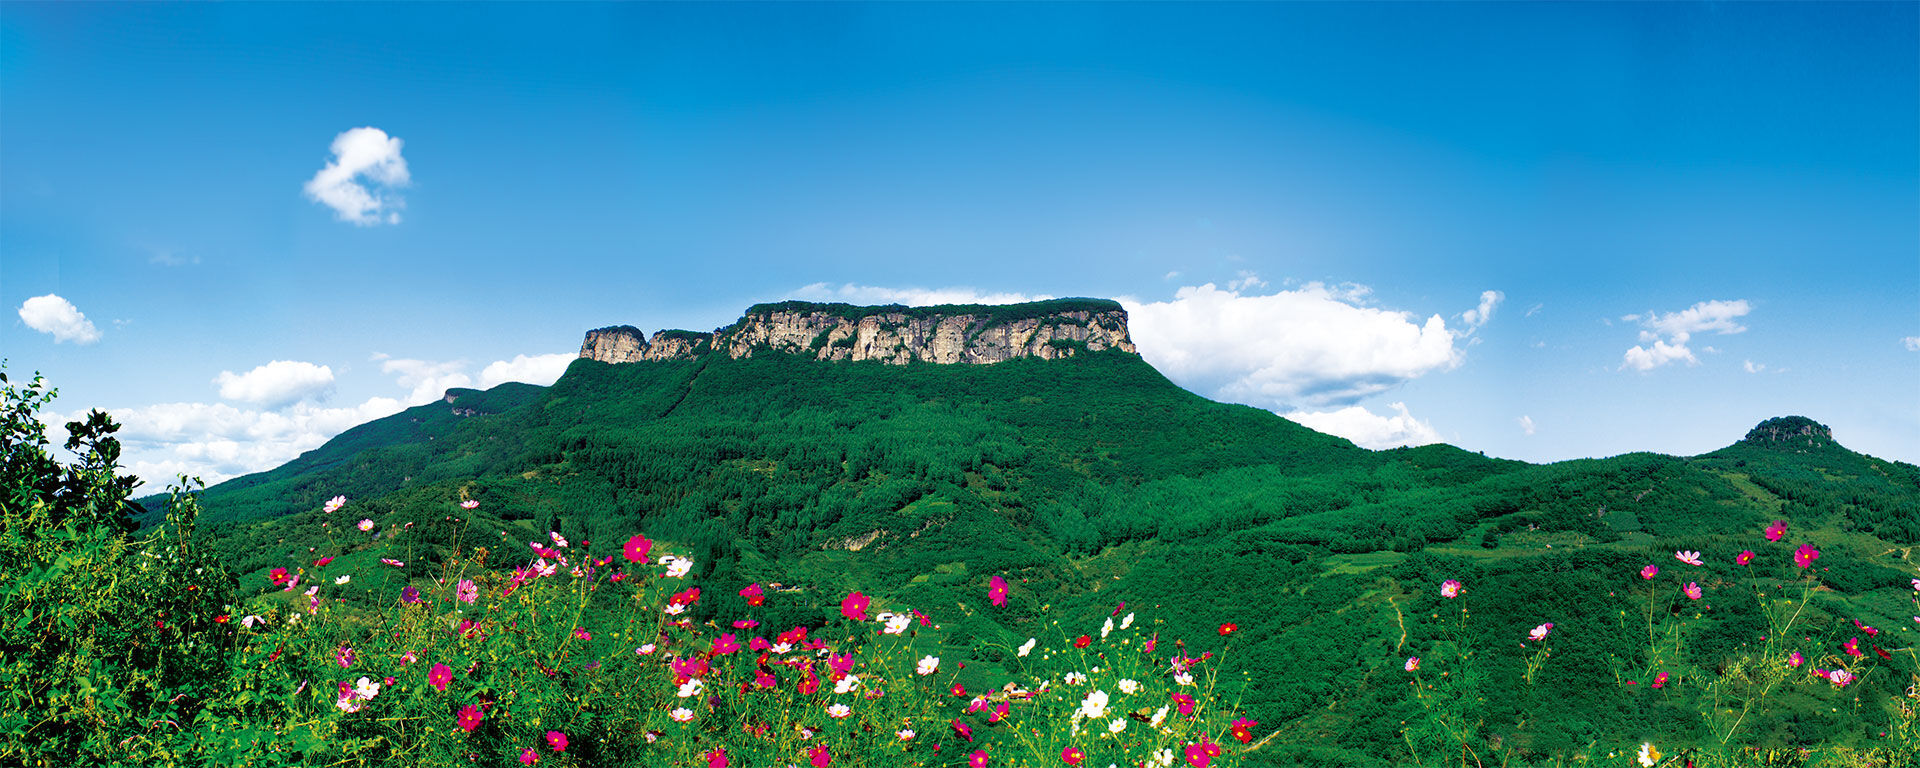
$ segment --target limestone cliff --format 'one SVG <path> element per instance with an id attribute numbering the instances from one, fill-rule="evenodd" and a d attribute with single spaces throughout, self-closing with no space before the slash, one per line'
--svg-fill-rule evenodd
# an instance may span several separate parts
<path id="1" fill-rule="evenodd" d="M 820 360 L 877 361 L 895 365 L 912 362 L 986 364 L 1022 357 L 1061 358 L 1087 351 L 1115 350 L 1137 352 L 1128 334 L 1126 311 L 1116 302 L 1092 299 L 1064 299 L 1011 305 L 861 306 L 800 302 L 754 305 L 738 321 L 711 334 L 663 330 L 649 342 L 636 330 L 625 326 L 589 331 L 580 357 L 610 362 L 692 358 L 710 351 L 738 358 L 771 352 L 804 355 Z"/>

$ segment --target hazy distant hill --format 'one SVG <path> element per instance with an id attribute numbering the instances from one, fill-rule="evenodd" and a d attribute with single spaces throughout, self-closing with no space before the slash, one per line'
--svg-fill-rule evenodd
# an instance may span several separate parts
<path id="1" fill-rule="evenodd" d="M 1488 733 L 1501 734 L 1527 718 L 1526 748 L 1559 755 L 1599 740 L 1698 732 L 1679 701 L 1621 685 L 1614 674 L 1640 651 L 1617 646 L 1623 591 L 1643 564 L 1672 565 L 1674 550 L 1703 550 L 1708 572 L 1728 585 L 1705 613 L 1696 652 L 1731 651 L 1765 633 L 1752 595 L 1730 587 L 1744 577 L 1731 563 L 1773 519 L 1786 519 L 1825 551 L 1809 632 L 1857 619 L 1895 629 L 1891 644 L 1912 645 L 1915 624 L 1901 612 L 1920 532 L 1920 468 L 1852 453 L 1808 419 L 1770 419 L 1730 447 L 1694 458 L 1641 454 L 1540 465 L 1491 459 L 1446 445 L 1371 452 L 1255 408 L 1216 403 L 1182 390 L 1125 349 L 1009 342 L 1005 349 L 1054 350 L 975 366 L 920 363 L 914 351 L 863 361 L 829 361 L 839 339 L 913 335 L 862 321 L 895 308 L 771 307 L 768 313 L 804 310 L 815 322 L 754 338 L 825 338 L 820 344 L 739 346 L 702 339 L 667 359 L 644 359 L 645 337 L 616 364 L 581 358 L 552 386 L 449 391 L 447 399 L 359 426 L 285 466 L 209 488 L 201 523 L 217 530 L 245 588 L 268 588 L 255 574 L 300 560 L 328 539 L 320 504 L 337 494 L 382 525 L 466 515 L 452 504 L 461 492 L 481 502 L 461 543 L 503 551 L 495 565 L 519 564 L 527 541 L 555 529 L 575 539 L 620 540 L 637 531 L 692 547 L 701 573 L 720 595 L 753 581 L 803 585 L 788 620 L 811 621 L 849 587 L 934 607 L 982 682 L 992 683 L 1005 649 L 1041 632 L 1082 633 L 1124 600 L 1197 652 L 1223 648 L 1218 622 L 1238 623 L 1227 663 L 1247 675 L 1245 706 L 1268 727 L 1286 726 L 1269 751 L 1277 764 L 1391 764 L 1412 707 L 1400 666 L 1408 649 L 1433 642 L 1441 579 L 1467 582 L 1476 636 L 1523 639 L 1531 626 L 1553 620 L 1560 642 L 1537 687 L 1557 694 L 1535 700 L 1489 694 L 1480 704 Z M 1872 726 L 1837 718 L 1770 722 L 1754 730 L 1769 744 L 1867 741 Z M 1481 646 L 1488 692 L 1518 687 L 1518 642 Z M 958 350 L 977 349 L 999 321 L 1042 327 L 1032 312 L 963 323 Z M 985 582 L 1005 573 L 1017 598 L 1001 609 L 984 603 Z M 407 568 L 424 579 L 451 539 L 429 540 Z M 915 310 L 930 328 L 977 308 Z M 582 353 L 609 354 L 627 337 L 590 338 Z M 716 600 L 707 617 L 731 621 L 731 603 Z M 736 323 L 717 338 L 743 338 Z"/>

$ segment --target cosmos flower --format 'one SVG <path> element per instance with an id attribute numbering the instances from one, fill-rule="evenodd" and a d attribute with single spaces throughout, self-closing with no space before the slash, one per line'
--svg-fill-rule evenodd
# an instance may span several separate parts
<path id="1" fill-rule="evenodd" d="M 323 508 L 325 512 L 330 513 L 339 509 L 346 503 L 347 499 L 343 496 L 336 496 L 325 502 Z"/>
<path id="2" fill-rule="evenodd" d="M 1650 742 L 1642 744 L 1638 752 L 1637 757 L 1638 762 L 1645 768 L 1651 768 L 1661 759 L 1662 755 Z"/>
<path id="3" fill-rule="evenodd" d="M 1074 647 L 1083 649 L 1089 646 L 1091 642 L 1091 639 L 1089 635 L 1082 635 L 1073 642 Z"/>
<path id="4" fill-rule="evenodd" d="M 548 731 L 546 734 L 546 739 L 551 748 L 556 752 L 564 752 L 568 744 L 567 736 L 563 733 L 558 731 Z"/>
<path id="5" fill-rule="evenodd" d="M 763 590 L 759 583 L 752 583 L 738 592 L 746 601 L 749 606 L 759 606 L 764 604 L 765 599 Z"/>
<path id="6" fill-rule="evenodd" d="M 1777 542 L 1782 538 L 1786 530 L 1787 524 L 1786 520 L 1776 520 L 1769 527 L 1765 529 L 1764 535 L 1767 540 Z"/>
<path id="7" fill-rule="evenodd" d="M 1537 641 L 1543 640 L 1550 632 L 1555 624 L 1549 622 L 1538 626 L 1531 630 L 1529 634 L 1530 639 Z"/>
<path id="8" fill-rule="evenodd" d="M 869 618 L 866 613 L 866 609 L 870 603 L 869 599 L 858 591 L 854 591 L 845 597 L 841 604 L 841 613 L 847 618 L 854 621 L 865 621 Z"/>
<path id="9" fill-rule="evenodd" d="M 452 679 L 452 669 L 443 663 L 435 663 L 431 669 L 428 678 L 429 684 L 436 689 L 444 692 Z"/>
<path id="10" fill-rule="evenodd" d="M 404 567 L 405 563 L 399 560 L 390 558 L 381 558 L 380 562 L 386 565 L 394 567 Z"/>
<path id="11" fill-rule="evenodd" d="M 1690 565 L 1699 566 L 1703 564 L 1701 557 L 1701 553 L 1697 551 L 1686 551 L 1676 551 L 1675 558 Z"/>
<path id="12" fill-rule="evenodd" d="M 1196 705 L 1196 701 L 1192 696 L 1185 694 L 1173 694 L 1172 698 L 1175 703 L 1177 711 L 1183 716 L 1192 714 Z"/>
<path id="13" fill-rule="evenodd" d="M 1124 693 L 1130 695 L 1136 693 L 1140 687 L 1137 681 L 1130 679 L 1123 679 L 1117 682 L 1117 687 Z"/>
<path id="14" fill-rule="evenodd" d="M 375 526 L 374 522 L 370 519 L 362 519 L 357 525 L 358 530 L 365 532 L 372 531 Z"/>
<path id="15" fill-rule="evenodd" d="M 1827 675 L 1828 680 L 1837 688 L 1844 688 L 1854 680 L 1854 675 L 1849 671 L 1845 669 L 1837 669 L 1829 672 Z"/>
<path id="16" fill-rule="evenodd" d="M 1702 590 L 1696 582 L 1689 582 L 1682 590 L 1688 598 L 1694 600 L 1698 600 L 1702 598 L 1703 594 Z"/>
<path id="17" fill-rule="evenodd" d="M 330 555 L 318 559 L 314 563 L 315 568 L 322 567 L 330 563 L 336 556 Z"/>
<path id="18" fill-rule="evenodd" d="M 971 743 L 973 739 L 971 726 L 959 720 L 955 719 L 950 722 L 950 725 L 954 731 Z"/>
<path id="19" fill-rule="evenodd" d="M 410 585 L 402 589 L 401 602 L 409 604 L 413 604 L 422 602 L 418 588 Z"/>
<path id="20" fill-rule="evenodd" d="M 996 607 L 1005 605 L 1007 597 L 1007 584 L 1002 577 L 998 575 L 994 575 L 991 580 L 988 593 L 991 604 Z"/>
<path id="21" fill-rule="evenodd" d="M 884 623 L 883 633 L 896 635 L 903 634 L 911 623 L 911 617 L 903 614 L 884 614 L 880 616 Z"/>
<path id="22" fill-rule="evenodd" d="M 1800 667 L 1804 662 L 1804 658 L 1802 654 L 1796 651 L 1791 653 L 1788 658 L 1788 663 L 1790 667 Z"/>
<path id="23" fill-rule="evenodd" d="M 627 541 L 623 549 L 623 555 L 630 562 L 641 563 L 647 562 L 652 542 L 643 535 L 637 533 Z"/>
<path id="24" fill-rule="evenodd" d="M 1736 563 L 1740 565 L 1747 565 L 1752 561 L 1755 555 L 1752 551 L 1748 550 L 1746 551 L 1742 551 L 1736 558 Z"/>
<path id="25" fill-rule="evenodd" d="M 830 751 L 826 745 L 815 745 L 809 749 L 809 757 L 811 765 L 815 768 L 825 768 L 832 764 L 832 756 Z"/>
<path id="26" fill-rule="evenodd" d="M 1650 580 L 1656 577 L 1659 572 L 1659 568 L 1655 565 L 1649 564 L 1639 571 L 1639 575 L 1645 580 Z"/>
<path id="27" fill-rule="evenodd" d="M 1251 729 L 1258 726 L 1258 722 L 1243 718 L 1238 718 L 1231 722 L 1231 734 L 1243 744 L 1251 743 L 1252 738 Z"/>
<path id="28" fill-rule="evenodd" d="M 916 666 L 916 674 L 923 676 L 934 674 L 939 668 L 940 660 L 937 656 L 928 655 L 919 660 Z"/>
<path id="29" fill-rule="evenodd" d="M 465 500 L 460 503 L 460 507 L 463 509 L 470 510 L 477 508 L 479 504 L 478 500 Z"/>
<path id="30" fill-rule="evenodd" d="M 1420 669 L 1420 659 L 1417 655 L 1408 658 L 1404 665 L 1405 671 L 1409 673 L 1415 672 Z"/>
<path id="31" fill-rule="evenodd" d="M 456 596 L 460 601 L 471 604 L 476 602 L 477 598 L 477 587 L 471 579 L 462 579 L 456 585 Z"/>
<path id="32" fill-rule="evenodd" d="M 476 706 L 470 704 L 465 706 L 458 712 L 457 721 L 458 726 L 465 731 L 470 732 L 476 729 L 483 719 L 483 715 Z"/>
<path id="33" fill-rule="evenodd" d="M 826 707 L 826 711 L 828 715 L 836 719 L 848 717 L 851 712 L 851 708 L 844 704 L 837 702 Z"/>
<path id="34" fill-rule="evenodd" d="M 335 658 L 340 667 L 346 668 L 351 667 L 354 662 L 356 657 L 350 646 L 342 645 L 336 651 Z"/>
<path id="35" fill-rule="evenodd" d="M 968 760 L 969 768 L 986 768 L 989 764 L 989 757 L 987 752 L 983 750 L 977 750 L 969 755 Z"/>
<path id="36" fill-rule="evenodd" d="M 1804 569 L 1810 567 L 1813 562 L 1820 556 L 1820 552 L 1808 544 L 1802 544 L 1794 554 L 1794 561 L 1796 566 Z"/>
<path id="37" fill-rule="evenodd" d="M 1094 690 L 1086 695 L 1080 705 L 1077 715 L 1089 719 L 1097 719 L 1104 717 L 1110 699 L 1108 694 L 1100 690 Z"/>
<path id="38" fill-rule="evenodd" d="M 537 753 L 531 748 L 524 748 L 519 761 L 526 765 L 531 765 L 538 761 L 539 757 Z"/>
<path id="39" fill-rule="evenodd" d="M 1462 584 L 1457 580 L 1450 579 L 1443 582 L 1441 589 L 1442 596 L 1451 599 L 1455 598 L 1459 595 Z"/>
<path id="40" fill-rule="evenodd" d="M 1069 685 L 1076 685 L 1083 684 L 1087 679 L 1085 675 L 1076 671 L 1070 671 L 1064 675 L 1064 682 Z"/>
<path id="41" fill-rule="evenodd" d="M 1849 639 L 1843 646 L 1844 651 L 1849 655 L 1858 658 L 1864 656 L 1863 652 L 1859 650 L 1858 646 L 1860 641 L 1858 637 L 1854 637 Z"/>
<path id="42" fill-rule="evenodd" d="M 917 735 L 913 729 L 902 729 L 896 732 L 897 738 L 901 741 L 910 741 Z"/>
<path id="43" fill-rule="evenodd" d="M 691 569 L 693 563 L 690 559 L 674 557 L 667 563 L 668 569 L 665 575 L 669 578 L 680 578 L 685 576 Z"/>
<path id="44" fill-rule="evenodd" d="M 1030 638 L 1017 649 L 1017 655 L 1020 657 L 1025 657 L 1033 650 L 1037 642 L 1037 638 Z"/>
<path id="45" fill-rule="evenodd" d="M 1657 689 L 1663 688 L 1669 677 L 1668 673 L 1663 671 L 1657 674 L 1651 685 L 1652 688 Z"/>
<path id="46" fill-rule="evenodd" d="M 1069 766 L 1078 766 L 1085 758 L 1085 754 L 1079 747 L 1069 746 L 1062 749 L 1061 756 L 1062 761 Z"/>
<path id="47" fill-rule="evenodd" d="M 1232 634 L 1238 630 L 1237 624 L 1229 622 L 1220 624 L 1217 631 L 1220 636 L 1227 636 Z"/>

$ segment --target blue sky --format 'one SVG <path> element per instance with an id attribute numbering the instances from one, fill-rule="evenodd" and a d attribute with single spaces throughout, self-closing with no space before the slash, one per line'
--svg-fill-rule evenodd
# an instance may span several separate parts
<path id="1" fill-rule="evenodd" d="M 1920 462 L 1920 21 L 1914 4 L 542 4 L 6 4 L 0 7 L 0 304 L 0 349 L 14 375 L 42 371 L 61 389 L 60 414 L 107 407 L 127 423 L 131 462 L 147 476 L 188 471 L 215 479 L 275 465 L 342 429 L 459 385 L 552 378 L 591 326 L 715 328 L 752 303 L 790 297 L 867 301 L 1102 295 L 1127 302 L 1145 357 L 1181 384 L 1209 396 L 1252 403 L 1371 445 L 1440 440 L 1495 455 L 1541 461 L 1649 450 L 1688 455 L 1727 445 L 1764 417 L 1799 413 L 1829 424 L 1850 448 Z"/>

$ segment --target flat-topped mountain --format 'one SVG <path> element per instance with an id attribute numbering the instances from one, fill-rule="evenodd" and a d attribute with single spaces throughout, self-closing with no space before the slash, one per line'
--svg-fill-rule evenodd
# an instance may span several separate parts
<path id="1" fill-rule="evenodd" d="M 1072 298 L 1009 305 L 873 306 L 795 301 L 754 305 L 735 323 L 710 333 L 664 329 L 649 340 L 637 327 L 614 326 L 587 331 L 579 357 L 611 363 L 687 359 L 716 351 L 736 360 L 765 352 L 805 355 L 820 360 L 853 361 L 875 360 L 887 363 L 986 364 L 1027 357 L 1053 360 L 1086 351 L 1117 350 L 1136 353 L 1128 333 L 1126 312 L 1116 301 Z"/>

